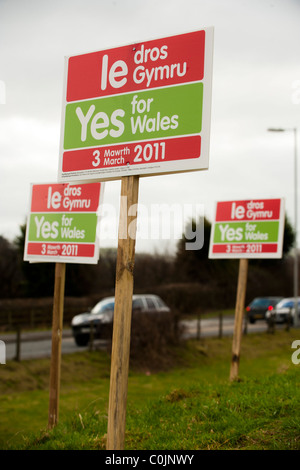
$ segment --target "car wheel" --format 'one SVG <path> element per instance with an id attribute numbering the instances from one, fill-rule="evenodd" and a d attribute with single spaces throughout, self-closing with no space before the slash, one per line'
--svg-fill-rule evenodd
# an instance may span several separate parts
<path id="1" fill-rule="evenodd" d="M 74 337 L 76 345 L 79 346 L 87 346 L 89 341 L 89 335 L 79 335 Z"/>
<path id="2" fill-rule="evenodd" d="M 257 321 L 252 317 L 249 317 L 249 321 L 252 325 L 253 324 Z"/>

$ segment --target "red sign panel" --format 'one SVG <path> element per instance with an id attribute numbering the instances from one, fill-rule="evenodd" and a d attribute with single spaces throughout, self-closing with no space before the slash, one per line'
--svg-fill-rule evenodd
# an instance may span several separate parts
<path id="1" fill-rule="evenodd" d="M 99 206 L 100 190 L 101 187 L 99 183 L 92 183 L 88 184 L 79 184 L 75 185 L 65 184 L 48 184 L 32 185 L 31 212 L 61 212 L 65 211 L 72 212 L 96 212 Z"/>
<path id="2" fill-rule="evenodd" d="M 113 147 L 102 147 L 97 148 L 92 152 L 88 149 L 79 149 L 72 152 L 65 152 L 64 156 L 63 167 L 63 172 L 85 170 L 91 170 L 95 168 L 95 162 L 98 168 L 105 168 L 109 165 L 115 167 L 127 165 L 139 165 L 143 159 L 151 157 L 155 161 L 162 157 L 170 161 L 174 161 L 182 159 L 182 154 L 188 159 L 198 158 L 201 150 L 201 140 L 200 136 L 192 136 L 190 137 L 183 137 L 179 139 L 168 139 L 163 142 L 159 141 L 152 141 L 151 144 L 142 142 L 139 144 L 116 145 Z"/>
<path id="3" fill-rule="evenodd" d="M 203 80 L 204 68 L 204 56 L 205 32 L 204 30 L 194 32 L 117 48 L 70 57 L 68 63 L 67 96 L 67 102 L 90 99 L 110 95 L 160 87 L 170 86 L 176 84 L 198 81 Z"/>
<path id="4" fill-rule="evenodd" d="M 259 200 L 245 200 L 218 202 L 216 206 L 215 220 L 211 230 L 209 258 L 280 258 L 282 254 L 284 223 L 284 203 L 283 199 L 261 199 Z"/>
<path id="5" fill-rule="evenodd" d="M 98 216 L 97 211 L 100 205 L 103 191 L 101 183 L 81 184 L 43 184 L 31 185 L 31 192 L 30 211 L 27 221 L 24 260 L 35 262 L 67 262 L 96 264 L 99 258 L 98 239 L 97 232 Z"/>
<path id="6" fill-rule="evenodd" d="M 274 220 L 279 219 L 280 213 L 280 199 L 270 199 L 266 200 L 259 200 L 255 201 L 251 200 L 247 201 L 242 201 L 218 202 L 216 212 L 216 222 L 224 221 L 243 220 L 254 221 L 252 220 L 261 219 Z"/>

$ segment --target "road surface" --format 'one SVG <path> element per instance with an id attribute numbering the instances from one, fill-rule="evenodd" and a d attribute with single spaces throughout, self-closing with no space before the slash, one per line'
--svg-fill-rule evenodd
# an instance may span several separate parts
<path id="1" fill-rule="evenodd" d="M 40 358 L 46 358 L 51 356 L 51 331 L 41 332 L 21 333 L 20 356 L 21 360 Z M 213 337 L 219 335 L 219 318 L 213 318 L 211 319 L 202 319 L 199 324 L 198 320 L 186 320 L 182 322 L 185 328 L 184 338 L 201 337 Z M 90 347 L 78 347 L 75 343 L 70 329 L 63 330 L 62 349 L 62 354 L 78 352 L 88 350 Z M 15 358 L 17 349 L 16 342 L 16 334 L 0 334 L 0 340 L 4 341 L 6 350 L 6 360 L 11 360 Z M 233 334 L 234 321 L 234 317 L 224 317 L 222 324 L 222 333 L 224 336 Z M 259 332 L 263 332 L 267 331 L 267 325 L 263 320 L 254 324 L 248 324 L 248 333 Z M 95 340 L 95 348 L 105 348 L 107 343 L 103 340 Z M 282 325 L 276 325 L 276 328 L 282 328 Z"/>

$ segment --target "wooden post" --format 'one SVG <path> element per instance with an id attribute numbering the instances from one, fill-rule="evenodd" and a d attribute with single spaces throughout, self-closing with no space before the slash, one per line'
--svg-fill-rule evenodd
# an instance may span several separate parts
<path id="1" fill-rule="evenodd" d="M 223 335 L 223 312 L 220 312 L 219 315 L 219 338 L 221 339 Z"/>
<path id="2" fill-rule="evenodd" d="M 116 275 L 115 298 L 114 318 L 112 344 L 111 368 L 109 402 L 108 417 L 107 446 L 107 450 L 123 450 L 125 438 L 126 410 L 128 378 L 130 347 L 130 343 L 133 285 L 134 277 L 133 275 L 135 252 L 136 224 L 137 220 L 136 215 L 129 215 L 128 210 L 138 203 L 139 176 L 122 177 L 118 245 Z"/>
<path id="3" fill-rule="evenodd" d="M 21 347 L 21 329 L 20 325 L 17 325 L 16 343 L 16 355 L 15 360 L 19 362 L 20 361 L 21 353 L 20 355 Z"/>
<path id="4" fill-rule="evenodd" d="M 248 264 L 248 259 L 240 259 L 237 292 L 235 312 L 235 317 L 233 338 L 232 349 L 232 355 L 230 375 L 230 379 L 231 381 L 235 380 L 238 376 L 240 355 L 241 341 L 242 335 L 243 317 L 245 302 L 246 288 L 247 284 Z"/>
<path id="5" fill-rule="evenodd" d="M 61 359 L 61 347 L 63 324 L 64 291 L 65 287 L 65 271 L 66 267 L 65 263 L 56 263 L 55 270 L 55 276 L 54 295 L 53 308 L 52 331 L 52 349 L 50 371 L 50 388 L 49 405 L 48 428 L 51 429 L 58 423 L 59 405 L 60 379 Z"/>
<path id="6" fill-rule="evenodd" d="M 243 334 L 246 335 L 248 334 L 248 311 L 244 317 L 244 327 Z"/>
<path id="7" fill-rule="evenodd" d="M 198 341 L 200 340 L 201 332 L 201 316 L 199 313 L 197 316 L 197 336 L 196 336 Z"/>
<path id="8" fill-rule="evenodd" d="M 89 346 L 89 350 L 92 351 L 93 351 L 94 347 L 94 322 L 93 319 L 90 323 L 90 331 Z"/>

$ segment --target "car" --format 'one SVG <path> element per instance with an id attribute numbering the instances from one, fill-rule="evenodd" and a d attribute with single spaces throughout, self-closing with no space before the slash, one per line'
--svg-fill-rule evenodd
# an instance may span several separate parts
<path id="1" fill-rule="evenodd" d="M 295 300 L 294 296 L 289 298 L 285 298 L 280 301 L 272 311 L 267 312 L 266 317 L 267 322 L 273 320 L 277 323 L 288 323 L 289 320 L 293 325 L 295 316 Z M 298 317 L 300 322 L 300 299 L 298 296 L 297 300 L 298 310 Z"/>
<path id="2" fill-rule="evenodd" d="M 114 313 L 115 297 L 106 297 L 98 302 L 92 309 L 90 312 L 85 312 L 74 316 L 71 322 L 72 333 L 76 344 L 79 346 L 86 346 L 90 340 L 92 331 L 94 339 L 106 339 L 110 337 L 112 333 L 113 317 Z M 169 313 L 170 309 L 158 295 L 133 295 L 132 302 L 132 312 L 138 314 L 143 313 L 158 314 Z M 91 332 L 91 325 L 93 325 L 93 329 Z"/>
<path id="3" fill-rule="evenodd" d="M 283 297 L 271 296 L 269 297 L 260 297 L 254 298 L 246 308 L 247 313 L 249 322 L 253 324 L 258 320 L 266 320 L 266 313 L 273 310 L 276 305 L 283 299 Z"/>

